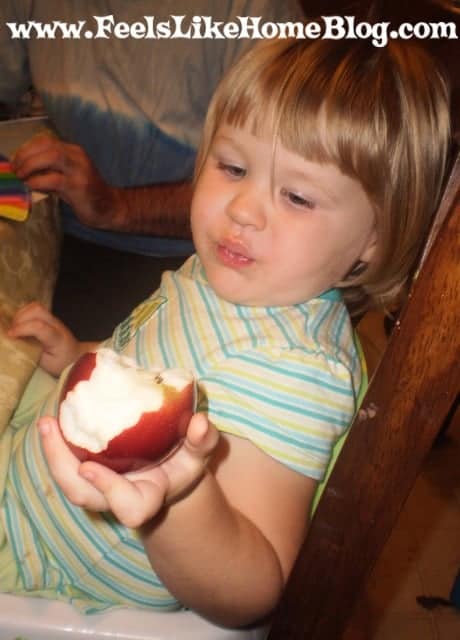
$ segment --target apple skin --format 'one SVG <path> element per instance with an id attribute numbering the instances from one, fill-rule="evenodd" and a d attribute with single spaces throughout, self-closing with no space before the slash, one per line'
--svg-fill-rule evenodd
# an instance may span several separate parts
<path id="1" fill-rule="evenodd" d="M 165 388 L 165 403 L 159 410 L 143 413 L 136 425 L 127 428 L 112 439 L 104 450 L 95 453 L 74 444 L 65 437 L 62 427 L 60 426 L 63 437 L 69 447 L 80 461 L 92 460 L 104 465 L 120 473 L 131 471 L 159 462 L 174 450 L 184 438 L 189 423 L 195 409 L 195 385 L 193 380 L 185 388 L 179 391 L 171 387 Z M 73 390 L 80 381 L 89 380 L 96 365 L 97 352 L 87 352 L 78 359 L 70 370 L 61 395 L 60 404 L 64 401 L 68 393 Z"/>

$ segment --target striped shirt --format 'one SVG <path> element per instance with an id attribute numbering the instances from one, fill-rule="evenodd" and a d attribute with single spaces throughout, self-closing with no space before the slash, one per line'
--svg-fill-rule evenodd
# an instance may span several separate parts
<path id="1" fill-rule="evenodd" d="M 334 443 L 346 428 L 352 417 L 361 380 L 361 367 L 348 314 L 338 292 L 330 291 L 306 303 L 287 307 L 246 307 L 233 304 L 217 297 L 208 284 L 199 259 L 193 255 L 177 272 L 165 272 L 159 289 L 120 324 L 105 345 L 134 358 L 143 367 L 186 367 L 194 373 L 198 384 L 199 410 L 205 411 L 219 430 L 248 439 L 265 452 L 290 468 L 317 479 L 322 477 Z M 2 589 L 70 601 L 83 611 L 90 612 L 118 605 L 130 605 L 168 610 L 180 607 L 152 570 L 136 531 L 125 528 L 109 514 L 91 513 L 70 504 L 53 482 L 44 459 L 35 425 L 37 416 L 32 404 L 29 408 L 20 407 L 10 428 L 0 442 L 0 458 L 9 461 L 0 509 L 5 537 L 0 527 L 0 563 L 4 567 L 14 559 L 18 572 Z M 41 414 L 55 413 L 65 373 L 40 410 Z"/>
<path id="2" fill-rule="evenodd" d="M 204 411 L 219 430 L 249 439 L 268 454 L 294 470 L 320 480 L 329 458 L 332 445 L 347 427 L 355 410 L 356 397 L 361 383 L 361 369 L 349 316 L 338 291 L 332 290 L 305 303 L 286 307 L 256 307 L 235 305 L 216 296 L 208 283 L 199 259 L 193 255 L 178 271 L 165 273 L 159 290 L 135 309 L 131 316 L 120 325 L 107 345 L 132 357 L 142 366 L 181 367 L 190 369 L 196 376 L 199 392 L 199 410 Z"/>

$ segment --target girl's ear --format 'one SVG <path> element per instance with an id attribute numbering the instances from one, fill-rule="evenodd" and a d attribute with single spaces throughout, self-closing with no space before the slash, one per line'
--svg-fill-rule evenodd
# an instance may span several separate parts
<path id="1" fill-rule="evenodd" d="M 377 245 L 377 235 L 375 230 L 373 230 L 370 235 L 369 239 L 360 256 L 359 261 L 362 263 L 368 264 L 372 261 L 375 254 L 376 249 Z"/>

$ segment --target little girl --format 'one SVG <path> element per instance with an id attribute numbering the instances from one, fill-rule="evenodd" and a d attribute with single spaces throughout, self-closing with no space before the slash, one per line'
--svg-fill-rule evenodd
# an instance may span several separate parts
<path id="1" fill-rule="evenodd" d="M 60 378 L 36 412 L 34 380 L 2 439 L 0 583 L 1 590 L 68 600 L 87 613 L 120 604 L 169 610 L 187 605 L 217 623 L 238 627 L 268 615 L 277 603 L 307 530 L 310 505 L 335 443 L 353 418 L 363 373 L 346 302 L 359 309 L 391 302 L 402 290 L 413 267 L 438 199 L 449 139 L 448 98 L 445 84 L 430 57 L 411 43 L 392 41 L 383 50 L 363 41 L 275 40 L 259 44 L 230 71 L 219 87 L 210 106 L 197 165 L 191 217 L 196 253 L 176 272 L 165 272 L 158 290 L 123 322 L 104 345 L 136 359 L 140 366 L 185 367 L 193 371 L 199 387 L 199 412 L 191 420 L 184 444 L 161 465 L 121 476 L 93 462 L 79 463 L 62 440 L 54 417 L 67 366 L 92 345 L 79 342 L 59 321 L 36 303 L 20 309 L 9 332 L 11 337 L 35 336 L 43 345 L 41 368 Z"/>

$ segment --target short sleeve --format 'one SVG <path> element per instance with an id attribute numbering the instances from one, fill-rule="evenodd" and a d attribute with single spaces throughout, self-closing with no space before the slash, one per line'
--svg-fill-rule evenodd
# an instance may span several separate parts
<path id="1" fill-rule="evenodd" d="M 333 445 L 348 426 L 354 414 L 356 401 L 351 373 L 344 364 L 322 353 L 306 353 L 300 349 L 269 351 L 257 349 L 249 352 L 228 357 L 199 380 L 199 409 L 207 412 L 210 420 L 219 430 L 248 439 L 269 455 L 296 471 L 318 480 L 322 478 L 328 463 Z"/>

